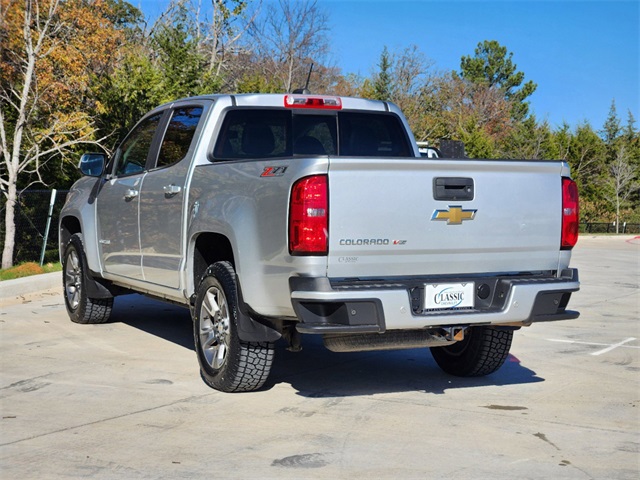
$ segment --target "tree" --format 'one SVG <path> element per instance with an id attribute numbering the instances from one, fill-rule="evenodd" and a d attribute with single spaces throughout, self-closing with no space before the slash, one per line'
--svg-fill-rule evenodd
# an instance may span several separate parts
<path id="1" fill-rule="evenodd" d="M 242 61 L 249 51 L 247 43 L 241 41 L 258 14 L 260 8 L 255 8 L 251 14 L 247 15 L 252 0 L 172 0 L 165 11 L 154 25 L 147 37 L 164 43 L 160 46 L 167 54 L 167 46 L 170 50 L 181 49 L 187 54 L 184 75 L 189 78 L 189 67 L 195 63 L 199 64 L 199 71 L 201 75 L 200 90 L 215 93 L 223 89 L 235 90 L 235 83 L 241 77 L 237 74 L 242 71 Z M 158 46 L 149 46 L 154 53 Z M 166 59 L 160 59 L 161 65 Z"/>
<path id="2" fill-rule="evenodd" d="M 187 10 L 181 6 L 171 24 L 162 24 L 155 31 L 151 40 L 156 54 L 156 65 L 160 74 L 159 78 L 162 84 L 163 102 L 183 97 L 191 96 L 206 92 L 215 93 L 219 87 L 209 76 L 210 72 L 206 65 L 207 59 L 198 49 L 197 41 L 194 37 Z"/>
<path id="3" fill-rule="evenodd" d="M 386 46 L 385 46 L 382 51 L 378 65 L 379 71 L 374 75 L 372 85 L 373 93 L 372 98 L 374 99 L 386 101 L 391 101 L 392 97 L 392 93 L 393 83 L 391 75 L 392 63 L 391 57 Z"/>
<path id="4" fill-rule="evenodd" d="M 636 121 L 630 109 L 628 112 L 627 123 L 623 129 L 621 137 L 627 150 L 630 162 L 637 170 L 640 178 L 640 132 L 635 127 Z"/>
<path id="5" fill-rule="evenodd" d="M 378 69 L 368 78 L 359 82 L 355 90 L 344 92 L 348 94 L 393 102 L 402 110 L 418 141 L 428 140 L 433 137 L 433 124 L 429 109 L 432 104 L 432 96 L 435 89 L 435 76 L 431 71 L 433 63 L 414 44 L 401 50 L 390 52 L 385 45 L 377 63 Z"/>
<path id="6" fill-rule="evenodd" d="M 261 70 L 263 75 L 276 83 L 279 91 L 289 92 L 296 88 L 304 86 L 311 64 L 318 66 L 326 64 L 329 47 L 327 34 L 329 30 L 327 13 L 318 5 L 316 0 L 280 0 L 267 3 L 265 11 L 250 25 L 249 32 L 253 46 L 253 61 Z M 326 73 L 331 73 L 332 69 L 327 69 Z M 312 91 L 319 91 L 316 87 Z"/>
<path id="7" fill-rule="evenodd" d="M 531 80 L 523 84 L 525 76 L 523 72 L 517 70 L 517 65 L 512 61 L 513 54 L 495 40 L 489 41 L 485 40 L 476 47 L 474 56 L 462 56 L 461 61 L 460 77 L 475 83 L 485 84 L 490 88 L 495 88 L 500 90 L 508 101 L 512 102 L 512 118 L 521 121 L 528 115 L 529 105 L 525 100 L 536 91 L 537 85 Z"/>
<path id="8" fill-rule="evenodd" d="M 96 71 L 106 70 L 111 55 L 122 38 L 104 15 L 114 3 L 97 0 L 91 4 L 80 0 L 26 0 L 22 2 L 0 0 L 0 21 L 4 37 L 2 43 L 0 77 L 0 153 L 2 159 L 0 185 L 6 201 L 5 216 L 5 234 L 2 258 L 2 269 L 12 266 L 15 243 L 15 211 L 19 178 L 27 173 L 34 176 L 34 182 L 46 183 L 41 175 L 43 165 L 55 159 L 64 159 L 79 144 L 98 143 L 103 139 L 96 139 L 93 117 L 87 113 L 89 70 Z"/>
<path id="9" fill-rule="evenodd" d="M 621 209 L 628 204 L 638 207 L 640 202 L 640 195 L 638 195 L 638 178 L 640 178 L 640 139 L 635 128 L 635 119 L 631 113 L 628 117 L 627 125 L 623 128 L 617 113 L 615 100 L 612 101 L 608 116 L 600 132 L 605 152 L 604 159 L 598 184 L 600 195 L 614 211 L 617 227 L 620 221 Z"/>
<path id="10" fill-rule="evenodd" d="M 635 128 L 636 121 L 630 109 L 628 112 L 627 124 L 624 128 L 622 132 L 626 141 L 632 141 L 636 137 L 637 131 Z"/>
<path id="11" fill-rule="evenodd" d="M 620 135 L 621 131 L 620 120 L 617 115 L 615 100 L 612 100 L 608 116 L 603 126 L 603 128 L 600 132 L 604 141 L 608 147 L 612 147 Z"/>
<path id="12" fill-rule="evenodd" d="M 605 146 L 602 140 L 587 121 L 578 125 L 572 134 L 567 159 L 571 167 L 572 176 L 576 181 L 580 190 L 581 196 L 587 200 L 594 202 L 600 196 L 599 187 L 599 179 L 604 171 Z"/>
<path id="13" fill-rule="evenodd" d="M 623 145 L 618 148 L 615 159 L 610 166 L 610 177 L 606 180 L 605 187 L 607 188 L 606 199 L 615 207 L 616 229 L 616 233 L 619 233 L 620 213 L 621 206 L 634 194 L 640 190 L 640 183 L 637 178 L 637 173 L 629 161 L 625 146 Z"/>
<path id="14" fill-rule="evenodd" d="M 128 39 L 133 39 L 135 35 L 140 33 L 140 25 L 144 19 L 142 12 L 140 10 L 124 0 L 105 0 L 106 8 L 104 15 L 113 25 L 117 29 L 125 32 Z"/>
<path id="15" fill-rule="evenodd" d="M 554 144 L 551 129 L 547 121 L 539 122 L 533 114 L 522 122 L 518 123 L 512 131 L 511 135 L 505 139 L 501 156 L 506 158 L 523 159 L 556 159 L 556 145 Z"/>
<path id="16" fill-rule="evenodd" d="M 458 139 L 464 141 L 467 154 L 471 157 L 492 158 L 498 154 L 497 146 L 510 134 L 513 127 L 510 115 L 511 105 L 504 97 L 501 92 L 484 84 L 471 82 L 453 74 L 446 74 L 433 79 L 433 88 L 425 97 L 427 116 L 433 137 L 438 138 Z"/>
<path id="17" fill-rule="evenodd" d="M 163 89 L 162 72 L 152 60 L 152 54 L 145 43 L 128 44 L 121 49 L 118 63 L 111 74 L 97 79 L 95 83 L 94 92 L 97 102 L 97 124 L 101 132 L 112 135 L 113 143 L 117 143 L 135 124 L 146 112 L 162 103 L 165 97 Z"/>
<path id="18" fill-rule="evenodd" d="M 98 101 L 99 125 L 102 133 L 114 133 L 114 139 L 121 139 L 146 112 L 162 103 L 193 95 L 217 93 L 224 90 L 237 91 L 239 77 L 238 56 L 245 52 L 239 41 L 248 27 L 240 22 L 242 16 L 249 2 L 242 0 L 211 0 L 203 4 L 203 0 L 172 0 L 159 18 L 150 29 L 142 28 L 139 17 L 130 15 L 116 24 L 121 25 L 128 41 L 119 49 L 117 64 L 112 74 L 99 78 L 94 91 Z"/>
<path id="19" fill-rule="evenodd" d="M 572 138 L 571 126 L 565 121 L 553 132 L 551 140 L 553 145 L 552 152 L 552 159 L 568 160 Z"/>
<path id="20" fill-rule="evenodd" d="M 207 22 L 202 35 L 198 35 L 200 47 L 209 52 L 209 72 L 217 78 L 221 76 L 224 72 L 229 70 L 229 66 L 239 55 L 248 51 L 240 40 L 252 25 L 260 9 L 255 10 L 248 20 L 241 22 L 248 5 L 249 0 L 211 0 L 213 11 L 211 21 Z"/>

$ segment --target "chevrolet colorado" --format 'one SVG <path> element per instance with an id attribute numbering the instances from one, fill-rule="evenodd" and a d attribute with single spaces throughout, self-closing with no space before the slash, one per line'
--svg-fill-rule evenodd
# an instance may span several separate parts
<path id="1" fill-rule="evenodd" d="M 189 307 L 193 316 L 194 342 L 202 377 L 209 386 L 227 392 L 256 390 L 264 384 L 274 359 L 274 342 L 283 337 L 292 350 L 300 350 L 300 334 L 319 334 L 329 350 L 344 351 L 428 347 L 441 369 L 458 376 L 486 375 L 497 371 L 508 356 L 514 330 L 538 322 L 578 318 L 578 312 L 566 309 L 571 294 L 579 289 L 578 272 L 568 266 L 578 235 L 578 194 L 566 162 L 423 158 L 401 111 L 393 103 L 345 97 L 304 94 L 204 95 L 163 105 L 145 115 L 110 157 L 97 153 L 83 154 L 79 166 L 84 176 L 73 185 L 59 219 L 59 245 L 63 268 L 64 301 L 72 322 L 106 323 L 117 295 L 136 292 Z"/>

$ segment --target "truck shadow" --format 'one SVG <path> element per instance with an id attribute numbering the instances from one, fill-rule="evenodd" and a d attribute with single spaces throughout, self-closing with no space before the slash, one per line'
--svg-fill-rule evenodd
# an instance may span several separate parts
<path id="1" fill-rule="evenodd" d="M 485 377 L 463 378 L 448 375 L 439 368 L 427 348 L 370 352 L 337 353 L 327 350 L 318 336 L 303 337 L 303 351 L 296 353 L 287 351 L 284 344 L 278 344 L 274 365 L 265 389 L 269 389 L 279 383 L 290 384 L 303 397 L 342 397 L 413 391 L 421 391 L 427 393 L 442 394 L 449 389 L 512 385 L 542 382 L 543 378 L 537 376 L 535 372 L 523 366 L 514 355 L 510 355 L 504 365 L 495 373 Z"/>
<path id="2" fill-rule="evenodd" d="M 136 294 L 117 297 L 112 312 L 110 322 L 116 322 L 125 324 L 137 329 L 171 342 L 187 349 L 194 350 L 192 324 L 189 310 L 180 306 L 167 303 L 152 299 Z"/>
<path id="3" fill-rule="evenodd" d="M 274 362 L 270 376 L 262 390 L 269 390 L 279 384 L 289 384 L 300 395 L 306 397 L 345 397 L 411 391 L 441 394 L 450 389 L 524 384 L 545 381 L 533 371 L 523 366 L 515 356 L 511 355 L 500 370 L 486 377 L 470 378 L 459 378 L 444 373 L 436 364 L 427 348 L 370 352 L 336 353 L 327 350 L 319 336 L 307 335 L 302 338 L 302 352 L 289 352 L 284 341 L 277 342 Z M 125 324 L 190 350 L 194 350 L 191 318 L 187 309 L 134 294 L 120 297 L 115 302 L 111 321 Z M 198 368 L 194 354 L 194 370 Z"/>

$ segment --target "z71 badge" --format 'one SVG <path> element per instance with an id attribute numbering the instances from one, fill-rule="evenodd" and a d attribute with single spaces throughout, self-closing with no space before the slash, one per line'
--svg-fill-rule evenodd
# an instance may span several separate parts
<path id="1" fill-rule="evenodd" d="M 269 167 L 265 167 L 261 175 L 259 176 L 264 177 L 276 177 L 283 176 L 287 169 L 287 166 L 267 166 Z"/>

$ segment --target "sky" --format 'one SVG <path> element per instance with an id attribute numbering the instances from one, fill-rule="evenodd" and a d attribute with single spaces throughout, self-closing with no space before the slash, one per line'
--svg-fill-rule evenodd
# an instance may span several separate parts
<path id="1" fill-rule="evenodd" d="M 329 15 L 330 61 L 341 68 L 343 74 L 354 73 L 367 76 L 376 70 L 382 50 L 385 46 L 392 52 L 414 45 L 432 62 L 434 71 L 459 70 L 461 56 L 474 54 L 475 47 L 484 40 L 496 40 L 513 54 L 513 60 L 519 70 L 525 73 L 525 81 L 532 80 L 539 86 L 530 98 L 531 110 L 539 120 L 548 120 L 553 128 L 567 122 L 572 128 L 587 120 L 595 129 L 601 129 L 615 100 L 617 114 L 625 126 L 629 110 L 640 125 L 640 0 L 448 0 L 317 0 Z M 151 20 L 168 5 L 170 0 L 129 0 Z"/>

